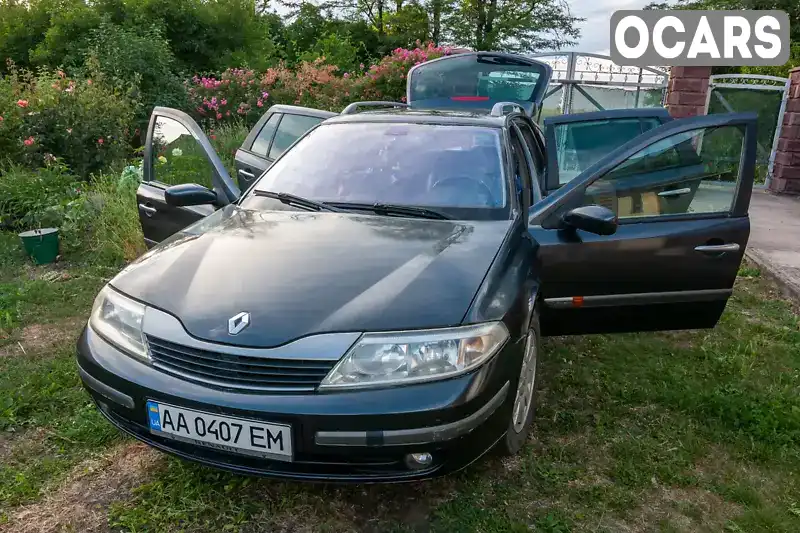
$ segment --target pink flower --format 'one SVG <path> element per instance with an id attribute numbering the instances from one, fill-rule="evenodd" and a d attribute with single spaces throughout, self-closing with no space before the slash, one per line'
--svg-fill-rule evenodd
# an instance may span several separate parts
<path id="1" fill-rule="evenodd" d="M 343 77 L 346 79 L 350 77 L 348 76 L 350 76 L 348 72 L 345 72 L 343 75 Z"/>
<path id="2" fill-rule="evenodd" d="M 227 104 L 227 100 L 223 98 L 220 102 L 220 106 L 221 105 L 223 106 Z"/>
<path id="3" fill-rule="evenodd" d="M 104 139 L 101 137 L 102 138 L 98 138 L 97 143 L 99 145 L 103 145 L 104 143 Z"/>
<path id="4" fill-rule="evenodd" d="M 92 85 L 92 83 L 93 83 L 91 79 L 87 79 L 87 85 Z"/>
<path id="5" fill-rule="evenodd" d="M 242 87 L 244 87 L 248 84 L 246 82 L 242 81 L 241 84 Z"/>
<path id="6" fill-rule="evenodd" d="M 0 116 L 0 122 L 2 122 L 4 120 L 2 116 Z"/>
<path id="7" fill-rule="evenodd" d="M 269 97 L 269 93 L 265 91 L 263 92 L 262 93 L 262 98 L 266 99 L 267 98 Z"/>
<path id="8" fill-rule="evenodd" d="M 226 111 L 225 115 L 228 116 L 230 116 L 230 111 Z"/>
<path id="9" fill-rule="evenodd" d="M 19 99 L 17 102 L 17 105 L 22 108 L 24 108 L 28 107 L 28 101 L 23 99 Z"/>
<path id="10" fill-rule="evenodd" d="M 260 98 L 257 102 L 257 106 L 259 107 L 263 107 L 263 102 Z"/>
<path id="11" fill-rule="evenodd" d="M 35 140 L 33 136 L 30 136 L 30 137 L 24 140 L 23 143 L 27 146 L 32 146 L 35 142 Z"/>
<path id="12" fill-rule="evenodd" d="M 221 113 L 217 113 L 216 116 L 217 120 L 222 119 L 222 115 Z"/>
<path id="13" fill-rule="evenodd" d="M 365 67 L 366 66 L 362 63 L 361 62 L 359 66 L 362 71 Z"/>
<path id="14" fill-rule="evenodd" d="M 216 140 L 217 138 L 217 136 L 213 134 L 211 134 L 210 137 L 212 140 Z"/>

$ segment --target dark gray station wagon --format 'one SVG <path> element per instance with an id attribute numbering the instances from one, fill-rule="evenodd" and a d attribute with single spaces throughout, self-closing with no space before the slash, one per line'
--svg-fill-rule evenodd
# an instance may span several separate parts
<path id="1" fill-rule="evenodd" d="M 445 474 L 467 466 L 488 451 L 512 455 L 522 448 L 533 427 L 540 337 L 550 335 L 714 327 L 727 304 L 749 235 L 748 208 L 754 175 L 755 115 L 737 114 L 670 120 L 663 110 L 638 109 L 549 118 L 542 131 L 531 119 L 541 104 L 552 72 L 546 64 L 502 53 L 465 53 L 425 63 L 410 71 L 406 104 L 356 103 L 305 132 L 259 175 L 252 165 L 253 180 L 242 193 L 197 125 L 180 111 L 157 107 L 150 122 L 144 176 L 138 198 L 144 236 L 154 248 L 119 273 L 100 293 L 78 344 L 79 374 L 103 414 L 118 428 L 167 453 L 238 472 L 296 479 L 359 482 L 411 480 Z"/>

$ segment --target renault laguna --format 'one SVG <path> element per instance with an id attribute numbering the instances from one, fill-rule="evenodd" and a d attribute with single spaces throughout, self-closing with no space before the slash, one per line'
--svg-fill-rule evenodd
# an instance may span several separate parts
<path id="1" fill-rule="evenodd" d="M 543 63 L 510 54 L 474 52 L 449 56 L 419 65 L 408 74 L 407 103 L 360 102 L 296 135 L 297 140 L 241 192 L 198 125 L 181 111 L 156 107 L 148 131 L 143 177 L 136 199 L 148 252 L 122 270 L 101 291 L 76 347 L 79 375 L 103 415 L 119 429 L 167 453 L 236 472 L 302 480 L 372 482 L 408 481 L 461 470 L 488 452 L 511 455 L 521 451 L 532 431 L 543 336 L 714 327 L 727 304 L 749 235 L 748 211 L 755 161 L 755 115 L 734 113 L 672 121 L 663 109 L 629 109 L 550 117 L 536 124 L 552 71 Z M 283 117 L 253 134 L 267 148 L 281 136 Z"/>

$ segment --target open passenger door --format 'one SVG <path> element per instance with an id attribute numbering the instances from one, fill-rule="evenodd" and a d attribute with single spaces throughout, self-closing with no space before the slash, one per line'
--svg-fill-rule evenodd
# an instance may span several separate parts
<path id="1" fill-rule="evenodd" d="M 641 134 L 592 163 L 532 208 L 528 228 L 539 247 L 541 294 L 543 298 L 542 330 L 545 335 L 714 327 L 730 296 L 749 235 L 748 207 L 753 184 L 756 148 L 756 117 L 755 113 L 706 116 L 668 122 Z M 592 225 L 616 228 L 612 235 L 592 232 Z M 552 160 L 557 143 L 547 142 L 548 158 Z M 580 160 L 582 148 L 577 146 L 575 156 Z"/>
<path id="2" fill-rule="evenodd" d="M 143 181 L 137 189 L 137 201 L 141 226 L 147 247 L 151 247 L 196 221 L 212 213 L 217 209 L 237 200 L 240 192 L 208 139 L 194 120 L 182 111 L 169 108 L 156 107 L 151 116 L 147 137 L 143 165 Z M 182 206 L 168 200 L 167 190 L 174 185 L 198 184 L 208 189 L 210 202 L 200 205 Z"/>

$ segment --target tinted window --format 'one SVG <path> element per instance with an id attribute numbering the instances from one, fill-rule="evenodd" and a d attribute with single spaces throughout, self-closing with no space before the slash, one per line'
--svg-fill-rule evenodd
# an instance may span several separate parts
<path id="1" fill-rule="evenodd" d="M 728 213 L 731 209 L 740 172 L 739 163 L 743 146 L 743 132 L 737 125 L 702 129 L 676 134 L 656 142 L 630 157 L 587 187 L 583 204 L 600 204 L 612 209 L 622 219 L 634 217 L 649 217 L 662 215 Z"/>
<path id="2" fill-rule="evenodd" d="M 184 125 L 174 119 L 163 116 L 157 116 L 153 131 L 152 156 L 153 180 L 169 185 L 189 183 L 195 183 L 212 188 L 213 168 L 203 148 Z"/>
<path id="3" fill-rule="evenodd" d="M 314 126 L 320 123 L 324 119 L 310 116 L 286 114 L 280 122 L 277 129 L 269 154 L 269 159 L 276 159 L 301 136 Z"/>
<path id="4" fill-rule="evenodd" d="M 437 207 L 503 207 L 506 202 L 499 130 L 483 127 L 406 124 L 351 123 L 323 125 L 312 132 L 274 164 L 256 185 L 257 189 L 291 193 L 321 201 L 363 202 L 370 203 L 379 202 Z"/>
<path id="5" fill-rule="evenodd" d="M 660 122 L 654 118 L 625 118 L 607 120 L 587 121 L 559 124 L 554 126 L 559 179 L 559 185 L 566 184 L 598 160 L 623 144 L 649 130 L 659 126 Z"/>
<path id="6" fill-rule="evenodd" d="M 266 157 L 278 123 L 282 114 L 279 113 L 274 113 L 263 126 L 253 143 L 251 151 L 261 156 Z"/>
<path id="7" fill-rule="evenodd" d="M 490 102 L 505 101 L 532 101 L 535 87 L 541 76 L 543 66 L 531 65 L 508 58 L 495 58 L 488 56 L 465 55 L 452 57 L 422 65 L 414 71 L 410 84 L 409 101 L 418 105 L 423 102 L 434 103 L 439 100 L 473 102 L 485 100 Z"/>

